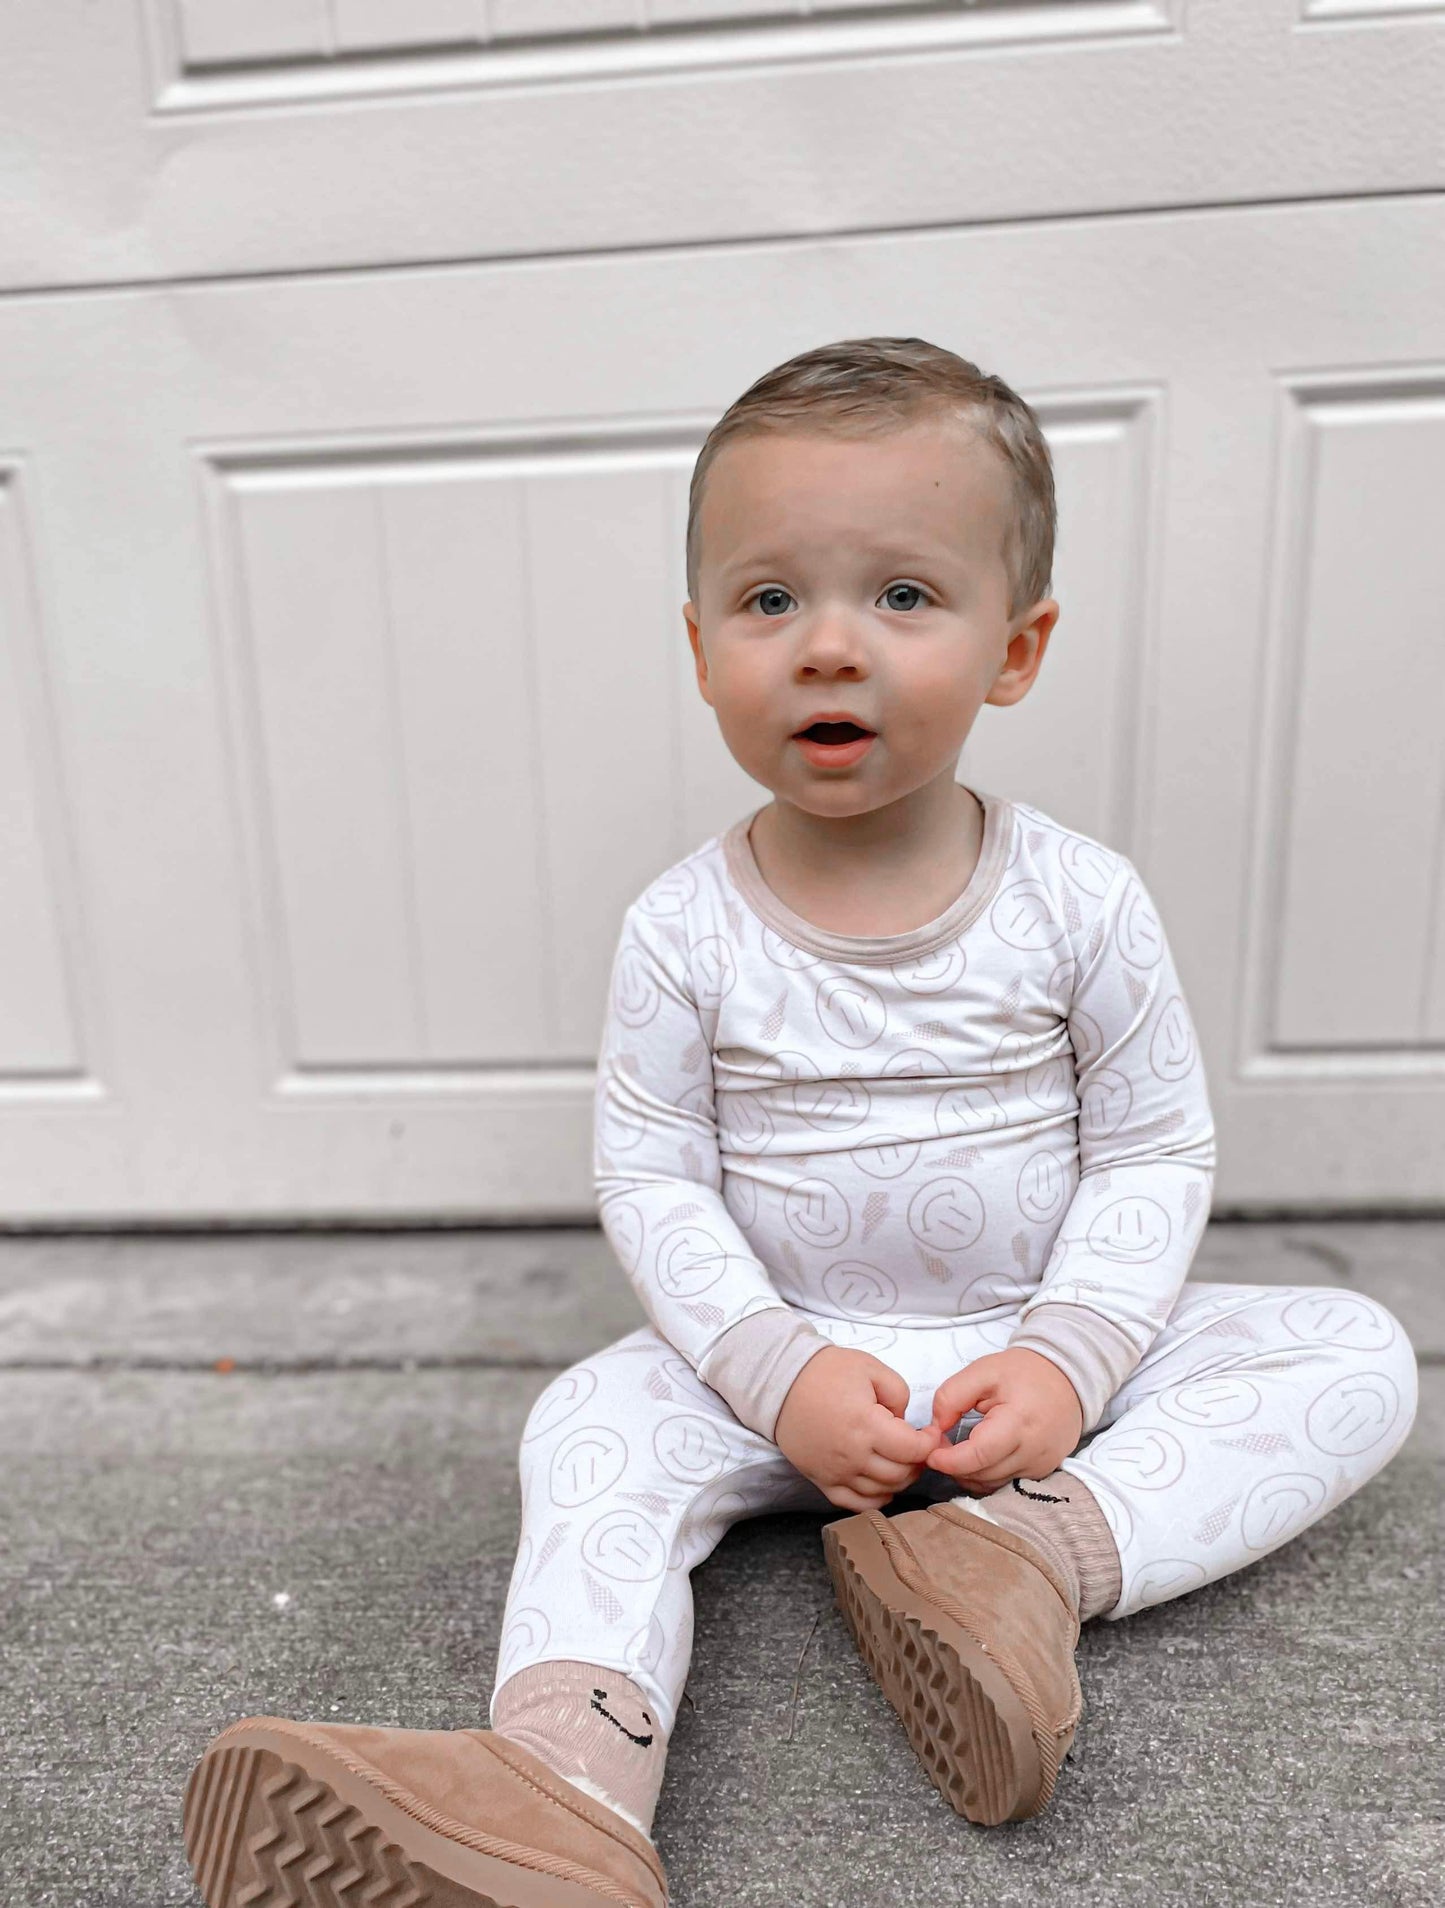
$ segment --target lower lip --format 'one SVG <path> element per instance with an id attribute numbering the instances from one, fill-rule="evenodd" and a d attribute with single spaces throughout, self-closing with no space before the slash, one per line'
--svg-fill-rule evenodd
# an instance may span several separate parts
<path id="1" fill-rule="evenodd" d="M 813 765 L 826 768 L 847 767 L 862 759 L 876 739 L 874 734 L 843 743 L 828 744 L 804 737 L 792 738 L 805 756 Z"/>

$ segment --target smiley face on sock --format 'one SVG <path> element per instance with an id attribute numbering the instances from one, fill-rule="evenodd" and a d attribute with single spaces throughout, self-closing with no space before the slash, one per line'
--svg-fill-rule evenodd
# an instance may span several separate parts
<path id="1" fill-rule="evenodd" d="M 634 1705 L 637 1713 L 633 1720 L 639 1721 L 645 1727 L 646 1733 L 631 1728 L 604 1706 L 609 1699 L 607 1690 L 600 1687 L 593 1687 L 590 1707 L 611 1722 L 638 1747 L 649 1748 L 653 1742 L 652 1719 L 647 1711 L 639 1705 Z"/>

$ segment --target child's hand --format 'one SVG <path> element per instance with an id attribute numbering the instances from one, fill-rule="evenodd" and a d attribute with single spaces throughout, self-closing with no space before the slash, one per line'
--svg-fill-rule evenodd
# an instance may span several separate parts
<path id="1" fill-rule="evenodd" d="M 939 1443 L 926 1459 L 928 1466 L 956 1479 L 968 1494 L 987 1495 L 1017 1477 L 1045 1477 L 1076 1449 L 1082 1432 L 1083 1410 L 1076 1391 L 1061 1369 L 1040 1353 L 1018 1348 L 982 1356 L 943 1382 L 934 1395 L 932 1428 Z M 985 1412 L 965 1441 L 952 1445 L 945 1436 L 965 1412 L 975 1407 Z"/>
<path id="2" fill-rule="evenodd" d="M 789 1389 L 774 1427 L 774 1441 L 789 1461 L 839 1507 L 857 1511 L 878 1507 L 917 1478 L 938 1440 L 936 1428 L 916 1429 L 903 1422 L 910 1391 L 900 1374 L 868 1352 L 830 1345 L 810 1358 Z"/>

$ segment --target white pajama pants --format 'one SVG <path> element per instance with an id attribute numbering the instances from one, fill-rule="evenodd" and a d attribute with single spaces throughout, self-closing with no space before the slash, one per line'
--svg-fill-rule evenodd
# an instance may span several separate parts
<path id="1" fill-rule="evenodd" d="M 1225 1576 L 1276 1548 L 1318 1520 L 1385 1466 L 1409 1434 L 1417 1403 L 1417 1360 L 1402 1326 L 1380 1303 L 1349 1289 L 1189 1282 L 1154 1346 L 1110 1402 L 1102 1421 L 1061 1467 L 1085 1480 L 1109 1521 L 1122 1558 L 1122 1593 L 1105 1618 L 1117 1619 Z M 765 1438 L 748 1428 L 649 1325 L 573 1365 L 547 1385 L 528 1414 L 520 1449 L 522 1531 L 508 1595 L 494 1690 L 524 1666 L 570 1658 L 617 1669 L 648 1693 L 665 1734 L 673 1729 L 691 1654 L 693 1610 L 690 1576 L 736 1520 L 792 1508 L 845 1516 Z M 905 1328 L 810 1313 L 810 1321 L 834 1343 L 868 1350 L 898 1371 L 910 1386 L 909 1425 L 928 1425 L 935 1388 L 950 1374 L 1008 1342 L 1017 1314 Z M 955 1481 L 925 1469 L 913 1491 L 933 1499 L 960 1495 Z"/>

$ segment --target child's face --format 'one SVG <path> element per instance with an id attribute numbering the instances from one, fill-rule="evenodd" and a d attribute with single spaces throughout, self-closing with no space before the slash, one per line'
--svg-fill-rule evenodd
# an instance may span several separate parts
<path id="1" fill-rule="evenodd" d="M 932 420 L 869 439 L 769 435 L 736 439 L 720 451 L 707 476 L 701 508 L 697 600 L 683 606 L 702 694 L 715 711 L 727 747 L 750 776 L 789 802 L 818 815 L 851 815 L 878 808 L 955 771 L 960 750 L 983 702 L 1014 703 L 1032 684 L 1060 606 L 1046 598 L 1009 617 L 1004 544 L 1010 487 L 1003 459 L 964 423 Z M 793 738 L 798 729 L 833 709 L 847 711 L 876 735 L 861 759 L 847 766 L 817 765 Z"/>

